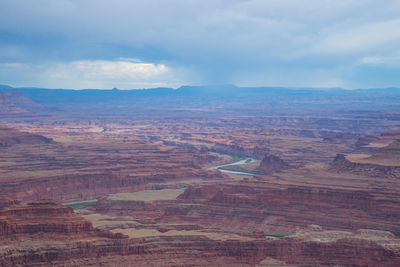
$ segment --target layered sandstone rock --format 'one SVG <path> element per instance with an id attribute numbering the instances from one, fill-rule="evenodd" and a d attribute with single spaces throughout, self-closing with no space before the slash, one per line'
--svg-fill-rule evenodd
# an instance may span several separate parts
<path id="1" fill-rule="evenodd" d="M 44 136 L 40 135 L 23 132 L 7 127 L 4 125 L 0 123 L 0 148 L 3 147 L 7 147 L 12 146 L 16 144 L 48 144 L 53 142 L 53 140 Z"/>
<path id="2" fill-rule="evenodd" d="M 348 190 L 299 186 L 292 186 L 280 189 L 258 184 L 247 185 L 236 185 L 189 187 L 179 198 L 179 202 L 165 208 L 165 212 L 162 221 L 186 221 L 195 222 L 204 226 L 212 224 L 222 227 L 232 226 L 239 229 L 241 228 L 254 231 L 268 231 L 273 230 L 289 232 L 298 227 L 305 227 L 312 224 L 320 225 L 327 229 L 355 230 L 363 228 L 385 230 L 400 234 L 400 214 L 398 208 L 400 195 L 392 193 L 376 193 L 372 194 L 366 191 L 358 190 Z"/>
<path id="3" fill-rule="evenodd" d="M 32 179 L 20 181 L 12 181 L 4 183 L 0 189 L 0 196 L 2 195 L 9 198 L 13 196 L 19 200 L 24 202 L 36 200 L 42 198 L 50 198 L 58 201 L 62 201 L 78 199 L 88 199 L 102 196 L 113 193 L 124 192 L 131 192 L 140 190 L 151 189 L 161 183 L 171 180 L 178 182 L 185 177 L 200 177 L 204 179 L 220 179 L 224 176 L 219 172 L 215 171 L 211 171 L 188 169 L 181 169 L 180 173 L 174 170 L 161 172 L 160 174 L 146 173 L 139 175 L 123 175 L 106 171 L 102 173 L 90 174 L 63 175 L 52 177 L 37 179 Z"/>
<path id="4" fill-rule="evenodd" d="M 64 144 L 55 142 L 44 136 L 22 132 L 0 125 L 0 163 L 0 199 L 14 199 L 24 202 L 32 201 L 42 198 L 49 198 L 61 201 L 100 197 L 112 193 L 136 191 L 160 186 L 171 181 L 180 182 L 186 179 L 199 179 L 208 180 L 225 178 L 219 171 L 201 169 L 205 165 L 218 158 L 209 152 L 190 147 L 179 147 L 165 146 L 159 141 L 150 142 L 139 140 L 135 140 L 128 142 L 109 139 L 105 143 L 102 138 L 91 143 L 80 142 Z"/>
<path id="5" fill-rule="evenodd" d="M 372 266 L 382 264 L 386 266 L 397 266 L 400 261 L 400 240 L 393 234 L 385 231 L 357 230 L 363 227 L 383 228 L 397 231 L 399 215 L 396 211 L 397 203 L 390 208 L 381 198 L 375 199 L 372 195 L 365 192 L 327 189 L 294 188 L 282 189 L 261 188 L 235 185 L 217 186 L 206 185 L 199 187 L 189 187 L 175 202 L 161 203 L 153 203 L 147 211 L 152 214 L 154 206 L 164 213 L 143 224 L 130 226 L 135 228 L 156 229 L 160 232 L 159 236 L 145 237 L 137 243 L 143 245 L 143 250 L 135 256 L 131 254 L 123 256 L 140 265 L 157 262 L 157 259 L 165 259 L 164 265 L 174 265 L 169 262 L 172 258 L 182 263 L 204 266 L 212 263 L 203 260 L 212 259 L 216 262 L 223 260 L 222 264 L 238 264 L 242 266 L 253 266 L 268 258 L 278 259 L 284 263 L 317 266 L 321 265 L 332 266 Z M 96 207 L 96 211 L 100 213 L 134 215 L 136 219 L 144 217 L 145 208 L 134 206 L 136 202 L 124 202 L 108 199 Z M 190 235 L 162 236 L 162 234 L 172 230 L 197 230 L 196 237 Z M 237 235 L 222 240 L 217 237 L 224 231 L 238 231 Z M 279 229 L 279 225 L 292 225 L 291 230 L 286 227 L 286 234 L 279 234 L 266 230 Z M 252 229 L 253 233 L 239 233 L 239 231 L 248 231 Z M 201 259 L 191 258 L 193 254 L 199 255 Z M 308 226 L 313 223 L 318 223 L 323 226 Z M 296 229 L 301 226 L 303 230 L 298 233 Z M 148 262 L 143 262 L 143 257 L 147 257 Z M 204 237 L 197 234 L 204 231 Z M 366 218 L 365 213 L 373 214 Z M 122 210 L 125 203 L 126 213 Z M 327 231 L 322 229 L 340 229 Z M 178 225 L 182 228 L 174 227 Z"/>
<path id="6" fill-rule="evenodd" d="M 91 223 L 85 220 L 80 216 L 76 215 L 71 208 L 60 205 L 50 200 L 40 200 L 24 205 L 12 205 L 0 210 L 0 235 L 24 234 L 31 233 L 38 233 L 42 232 L 47 233 L 61 233 L 65 234 L 74 233 L 89 232 L 93 230 Z"/>
<path id="7" fill-rule="evenodd" d="M 264 157 L 259 166 L 256 170 L 257 171 L 261 173 L 266 174 L 283 171 L 284 170 L 291 168 L 291 166 L 285 162 L 285 161 L 278 157 L 274 155 L 268 155 Z"/>
<path id="8" fill-rule="evenodd" d="M 346 172 L 374 177 L 389 178 L 400 178 L 400 166 L 388 166 L 376 164 L 366 163 L 352 162 L 347 159 L 345 155 L 341 154 L 337 154 L 331 165 L 331 170 L 338 172 Z"/>

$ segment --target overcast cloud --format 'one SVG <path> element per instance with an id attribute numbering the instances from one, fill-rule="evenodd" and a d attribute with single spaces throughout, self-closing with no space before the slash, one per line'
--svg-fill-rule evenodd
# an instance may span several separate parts
<path id="1" fill-rule="evenodd" d="M 158 0 L 131 1 L 125 0 L 1 0 L 0 5 L 0 82 L 16 86 L 30 86 L 60 88 L 136 88 L 166 86 L 176 87 L 185 84 L 200 84 L 233 83 L 239 85 L 254 85 L 305 87 L 338 87 L 355 88 L 400 86 L 400 0 L 348 0 L 344 1 L 328 0 Z"/>

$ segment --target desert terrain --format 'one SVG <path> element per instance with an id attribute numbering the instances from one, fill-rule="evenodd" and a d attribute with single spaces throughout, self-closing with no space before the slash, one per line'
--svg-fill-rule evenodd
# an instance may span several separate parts
<path id="1" fill-rule="evenodd" d="M 277 88 L 246 88 L 223 86 L 221 88 L 203 87 L 162 88 L 126 91 L 118 90 L 56 90 L 0 87 L 0 265 L 5 266 L 400 266 L 400 90 L 395 88 L 362 90 L 317 90 Z"/>

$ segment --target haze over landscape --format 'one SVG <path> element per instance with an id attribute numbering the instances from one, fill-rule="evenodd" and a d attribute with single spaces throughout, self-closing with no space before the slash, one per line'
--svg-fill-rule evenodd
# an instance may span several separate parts
<path id="1" fill-rule="evenodd" d="M 400 266 L 400 33 L 400 2 L 394 1 L 268 0 L 166 1 L 40 0 L 1 0 L 0 6 L 0 266 Z"/>

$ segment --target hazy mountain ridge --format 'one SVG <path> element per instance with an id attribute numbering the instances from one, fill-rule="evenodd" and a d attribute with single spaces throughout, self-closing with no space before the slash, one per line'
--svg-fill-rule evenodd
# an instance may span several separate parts
<path id="1" fill-rule="evenodd" d="M 34 102 L 49 108 L 63 110 L 93 112 L 111 109 L 115 112 L 137 113 L 138 111 L 163 109 L 164 111 L 172 109 L 201 109 L 218 110 L 221 103 L 229 104 L 228 108 L 235 110 L 263 110 L 283 114 L 296 110 L 301 113 L 308 114 L 313 114 L 323 107 L 327 112 L 331 111 L 348 113 L 354 110 L 377 110 L 396 111 L 400 106 L 400 88 L 346 90 L 342 89 L 316 89 L 273 87 L 238 87 L 233 85 L 191 86 L 183 86 L 177 89 L 169 88 L 158 88 L 123 90 L 114 89 L 112 90 L 90 89 L 81 90 L 33 88 L 29 87 L 15 88 L 0 84 L 0 91 L 15 92 L 23 91 L 26 96 Z"/>

